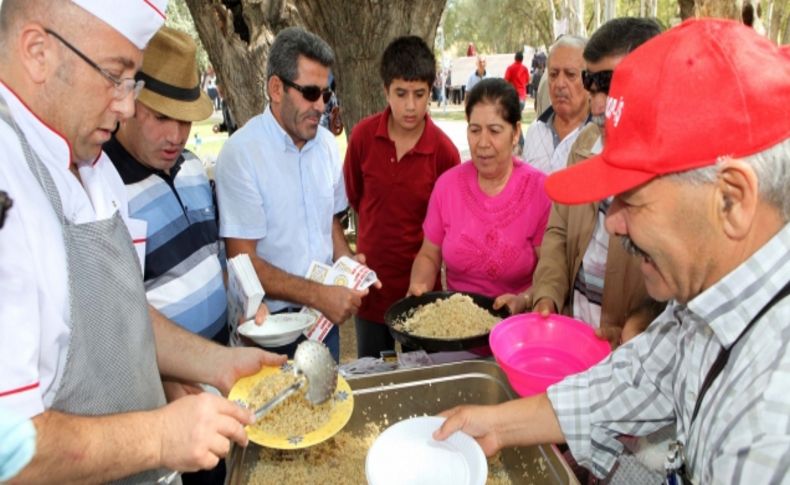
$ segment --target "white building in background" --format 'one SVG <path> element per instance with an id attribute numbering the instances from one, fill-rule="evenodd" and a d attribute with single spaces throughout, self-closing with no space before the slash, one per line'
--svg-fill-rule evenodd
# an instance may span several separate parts
<path id="1" fill-rule="evenodd" d="M 450 65 L 451 89 L 459 89 L 465 85 L 470 75 L 476 68 L 476 56 L 465 56 L 452 59 Z M 491 54 L 484 52 L 478 52 L 486 57 L 486 71 L 487 77 L 503 77 L 508 66 L 514 62 L 515 53 L 495 54 Z M 532 46 L 524 46 L 524 57 L 523 64 L 529 70 L 531 65 L 532 59 L 536 51 Z"/>

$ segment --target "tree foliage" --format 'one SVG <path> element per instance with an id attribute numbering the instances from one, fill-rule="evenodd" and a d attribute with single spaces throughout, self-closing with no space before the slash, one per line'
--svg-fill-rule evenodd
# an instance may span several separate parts
<path id="1" fill-rule="evenodd" d="M 447 0 L 294 0 L 305 26 L 326 40 L 334 49 L 336 56 L 334 71 L 337 87 L 337 92 L 343 111 L 344 125 L 349 129 L 364 117 L 381 110 L 386 106 L 379 70 L 380 57 L 388 44 L 397 37 L 405 35 L 415 35 L 424 39 L 429 46 L 433 45 L 438 25 Z"/>
<path id="2" fill-rule="evenodd" d="M 261 112 L 266 103 L 265 90 L 266 83 L 265 70 L 269 49 L 277 32 L 286 27 L 302 23 L 296 8 L 287 0 L 273 0 L 264 2 L 260 0 L 186 0 L 198 33 L 222 87 L 223 95 L 240 126 L 253 116 Z"/>
<path id="3" fill-rule="evenodd" d="M 432 43 L 441 20 L 446 54 L 464 56 L 471 41 L 481 53 L 501 53 L 519 51 L 525 44 L 537 47 L 548 46 L 554 41 L 556 18 L 573 7 L 583 12 L 583 28 L 590 33 L 611 16 L 642 16 L 654 14 L 667 28 L 690 16 L 710 16 L 738 18 L 742 4 L 749 1 L 758 6 L 767 37 L 779 43 L 790 42 L 790 0 L 170 0 L 168 8 L 168 24 L 191 33 L 205 48 L 199 48 L 199 65 L 204 69 L 210 63 L 215 67 L 220 82 L 226 86 L 225 96 L 239 121 L 243 122 L 261 111 L 266 102 L 264 71 L 270 45 L 278 31 L 290 25 L 303 25 L 326 39 L 337 53 L 336 76 L 340 100 L 346 112 L 346 127 L 350 128 L 362 117 L 381 108 L 384 102 L 377 74 L 378 59 L 386 44 L 398 35 L 415 34 Z"/>
<path id="4" fill-rule="evenodd" d="M 452 56 L 464 56 L 468 42 L 473 42 L 480 53 L 505 53 L 520 50 L 524 43 L 534 44 L 536 39 L 551 38 L 551 25 L 546 7 L 539 11 L 532 10 L 540 2 L 529 0 L 525 1 L 507 0 L 449 0 L 443 24 L 445 39 L 445 47 Z M 538 24 L 542 24 L 543 32 L 536 32 Z M 526 18 L 532 19 L 527 23 Z"/>
<path id="5" fill-rule="evenodd" d="M 209 59 L 198 34 L 191 14 L 184 0 L 170 0 L 168 4 L 166 12 L 166 25 L 183 32 L 189 33 L 198 45 L 197 58 L 199 69 L 203 72 L 209 67 Z"/>
<path id="6" fill-rule="evenodd" d="M 521 50 L 523 45 L 549 45 L 553 38 L 553 26 L 547 0 L 449 0 L 443 24 L 445 39 L 445 48 L 449 50 L 451 55 L 460 56 L 464 55 L 469 42 L 473 42 L 479 52 L 494 53 L 506 53 Z"/>
<path id="7" fill-rule="evenodd" d="M 790 0 L 584 0 L 583 9 L 575 5 L 582 0 L 448 0 L 445 16 L 442 23 L 445 37 L 445 45 L 451 55 L 464 56 L 468 42 L 474 42 L 478 51 L 492 53 L 514 52 L 525 44 L 535 46 L 549 46 L 554 38 L 554 21 L 573 8 L 584 11 L 584 29 L 589 35 L 607 18 L 605 8 L 610 3 L 616 16 L 654 16 L 666 27 L 670 27 L 689 17 L 704 16 L 738 19 L 743 4 L 747 1 L 760 4 L 761 18 L 765 25 L 768 36 L 775 41 L 786 44 L 790 38 Z"/>

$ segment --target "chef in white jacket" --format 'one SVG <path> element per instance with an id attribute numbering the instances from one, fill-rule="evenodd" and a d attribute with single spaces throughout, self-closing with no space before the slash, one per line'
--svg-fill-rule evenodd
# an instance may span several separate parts
<path id="1" fill-rule="evenodd" d="M 177 327 L 147 306 L 139 263 L 132 240 L 144 237 L 145 225 L 127 218 L 125 189 L 119 176 L 100 148 L 119 122 L 133 115 L 135 97 L 142 85 L 135 77 L 147 41 L 163 23 L 167 0 L 128 0 L 120 3 L 101 0 L 4 0 L 0 6 L 0 188 L 14 200 L 0 232 L 0 408 L 31 419 L 36 429 L 36 453 L 15 479 L 22 483 L 70 481 L 149 483 L 173 470 L 185 471 L 213 467 L 228 451 L 231 441 L 246 445 L 244 426 L 252 421 L 251 413 L 218 396 L 191 393 L 166 405 L 160 375 L 187 383 L 209 383 L 226 393 L 239 377 L 256 372 L 263 365 L 278 365 L 283 359 L 256 349 L 231 349 L 210 343 Z"/>

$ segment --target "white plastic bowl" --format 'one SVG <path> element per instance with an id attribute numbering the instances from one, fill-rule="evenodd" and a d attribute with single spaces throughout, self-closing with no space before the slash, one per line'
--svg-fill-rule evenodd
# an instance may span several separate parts
<path id="1" fill-rule="evenodd" d="M 417 417 L 401 421 L 388 428 L 378 437 L 369 450 L 366 459 L 366 475 L 369 485 L 484 485 L 487 479 L 488 469 L 487 461 L 481 448 L 473 438 L 462 432 L 456 432 L 443 442 L 433 440 L 432 435 L 445 420 L 440 417 Z"/>
<path id="2" fill-rule="evenodd" d="M 239 326 L 238 330 L 240 334 L 252 340 L 257 344 L 266 347 L 277 347 L 290 344 L 296 340 L 302 332 L 313 324 L 315 319 L 312 315 L 300 313 L 282 313 L 284 314 L 269 315 L 261 326 L 257 326 L 253 320 L 248 321 Z"/>

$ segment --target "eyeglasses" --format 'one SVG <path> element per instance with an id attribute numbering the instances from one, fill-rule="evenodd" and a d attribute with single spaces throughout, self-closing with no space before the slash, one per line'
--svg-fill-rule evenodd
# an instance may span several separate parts
<path id="1" fill-rule="evenodd" d="M 608 93 L 613 72 L 612 70 L 606 70 L 593 73 L 586 70 L 582 72 L 582 82 L 585 89 L 593 94 L 600 92 L 608 95 Z"/>
<path id="2" fill-rule="evenodd" d="M 131 78 L 118 78 L 114 76 L 101 67 L 70 43 L 54 31 L 44 28 L 46 33 L 53 36 L 89 65 L 114 84 L 113 98 L 119 101 L 125 99 L 131 92 L 136 100 L 140 92 L 144 86 L 144 81 Z"/>
<path id="3" fill-rule="evenodd" d="M 332 91 L 328 88 L 323 89 L 316 85 L 302 86 L 284 78 L 280 78 L 284 85 L 295 89 L 301 93 L 305 100 L 312 102 L 317 101 L 321 96 L 324 103 L 328 103 L 332 96 Z"/>

